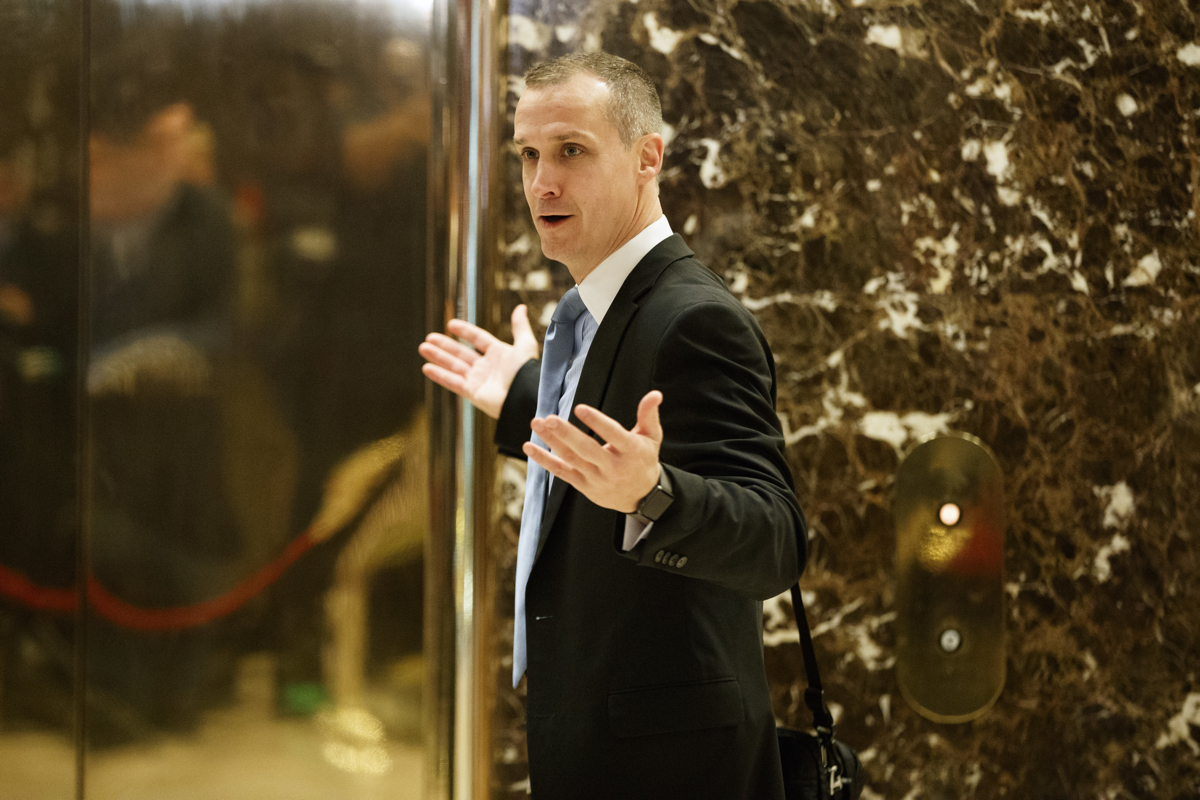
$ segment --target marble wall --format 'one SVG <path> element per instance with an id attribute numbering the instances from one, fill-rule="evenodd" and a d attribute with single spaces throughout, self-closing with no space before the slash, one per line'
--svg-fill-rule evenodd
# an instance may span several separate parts
<path id="1" fill-rule="evenodd" d="M 906 0 L 649 0 L 570 4 L 514 0 L 508 20 L 509 118 L 526 68 L 547 55 L 601 47 L 639 62 L 659 81 L 670 140 L 661 191 L 671 224 L 759 318 L 779 361 L 779 404 L 800 499 L 811 521 L 811 560 L 802 582 L 841 736 L 861 751 L 871 775 L 867 798 L 1188 798 L 1200 795 L 1200 550 L 1200 227 L 1200 14 L 1178 0 L 969 0 L 935 3 Z M 1006 480 L 1007 685 L 994 708 L 972 724 L 940 725 L 918 716 L 900 696 L 895 677 L 894 536 L 890 513 L 892 481 L 902 454 L 926 433 L 969 431 L 993 448 Z M 536 318 L 570 283 L 566 270 L 543 260 L 521 196 L 519 166 L 512 156 L 493 324 L 500 331 L 516 302 L 530 302 Z M 494 797 L 524 796 L 523 699 L 505 687 L 511 620 L 498 645 Z M 789 603 L 781 599 L 766 606 L 768 660 L 781 722 L 803 726 L 801 662 Z M 498 467 L 499 517 L 493 538 L 502 611 L 511 607 L 511 574 L 523 469 L 505 462 Z"/>

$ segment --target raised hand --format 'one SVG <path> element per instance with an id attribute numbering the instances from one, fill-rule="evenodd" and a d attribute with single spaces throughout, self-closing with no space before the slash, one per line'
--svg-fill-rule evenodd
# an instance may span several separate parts
<path id="1" fill-rule="evenodd" d="M 461 320 L 453 319 L 446 325 L 449 333 L 470 343 L 473 349 L 443 334 L 431 332 L 417 350 L 428 361 L 421 370 L 431 380 L 465 398 L 493 419 L 497 419 L 516 373 L 529 359 L 538 357 L 539 347 L 528 319 L 526 305 L 518 305 L 511 316 L 514 340 L 512 344 L 505 343 L 481 328 Z"/>
<path id="2" fill-rule="evenodd" d="M 550 448 L 550 452 L 528 441 L 523 447 L 523 452 L 557 478 L 567 482 L 599 506 L 627 513 L 635 512 L 639 503 L 655 486 L 659 477 L 659 452 L 663 435 L 658 409 L 663 399 L 662 393 L 656 390 L 643 397 L 639 404 L 636 426 L 628 431 L 616 421 L 599 411 L 583 404 L 575 406 L 575 415 L 605 441 L 603 445 L 557 415 L 533 419 L 532 428 Z"/>

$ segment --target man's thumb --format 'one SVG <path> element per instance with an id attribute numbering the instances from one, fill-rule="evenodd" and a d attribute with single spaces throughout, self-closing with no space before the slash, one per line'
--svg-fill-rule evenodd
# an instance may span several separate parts
<path id="1" fill-rule="evenodd" d="M 664 399 L 661 391 L 655 390 L 645 395 L 639 403 L 638 412 L 638 433 L 649 437 L 656 441 L 661 442 L 663 435 L 659 412 L 659 407 Z"/>
<path id="2" fill-rule="evenodd" d="M 519 304 L 514 309 L 511 316 L 511 323 L 514 340 L 519 336 L 526 335 L 532 336 L 532 328 L 528 316 L 527 306 L 524 304 Z"/>
<path id="3" fill-rule="evenodd" d="M 511 317 L 513 344 L 523 351 L 527 351 L 527 357 L 534 358 L 538 357 L 538 344 L 529 320 L 527 306 L 521 303 L 514 308 Z"/>

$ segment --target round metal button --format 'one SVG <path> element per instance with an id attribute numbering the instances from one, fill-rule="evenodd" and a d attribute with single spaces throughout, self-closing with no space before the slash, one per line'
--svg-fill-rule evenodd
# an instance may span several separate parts
<path id="1" fill-rule="evenodd" d="M 958 630 L 950 628 L 943 631 L 939 638 L 939 643 L 943 651 L 947 653 L 952 653 L 957 651 L 962 645 L 962 636 Z"/>
<path id="2" fill-rule="evenodd" d="M 962 515 L 961 509 L 956 503 L 945 503 L 940 508 L 938 514 L 939 520 L 945 527 L 954 527 L 960 522 Z"/>

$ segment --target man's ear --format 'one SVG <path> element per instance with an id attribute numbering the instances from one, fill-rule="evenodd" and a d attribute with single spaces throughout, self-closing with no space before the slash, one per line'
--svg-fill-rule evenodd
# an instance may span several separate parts
<path id="1" fill-rule="evenodd" d="M 662 170 L 664 160 L 665 144 L 661 134 L 652 133 L 643 136 L 634 145 L 638 148 L 639 162 L 639 183 L 643 184 L 654 180 Z"/>

